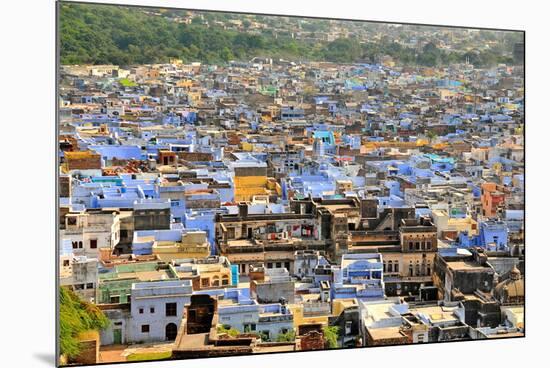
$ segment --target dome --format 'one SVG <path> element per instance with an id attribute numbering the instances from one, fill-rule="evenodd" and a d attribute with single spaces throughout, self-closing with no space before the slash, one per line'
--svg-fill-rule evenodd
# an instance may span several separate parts
<path id="1" fill-rule="evenodd" d="M 521 277 L 521 273 L 519 269 L 518 269 L 515 264 L 510 272 L 510 278 L 513 280 L 519 280 Z"/>
<path id="2" fill-rule="evenodd" d="M 524 281 L 518 268 L 515 265 L 510 272 L 510 278 L 498 284 L 494 289 L 494 295 L 497 300 L 502 304 L 511 304 L 516 303 L 523 302 L 524 298 Z"/>

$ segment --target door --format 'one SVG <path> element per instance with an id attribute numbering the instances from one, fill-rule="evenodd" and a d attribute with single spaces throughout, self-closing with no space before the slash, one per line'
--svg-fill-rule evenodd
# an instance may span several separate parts
<path id="1" fill-rule="evenodd" d="M 122 330 L 120 329 L 114 329 L 113 332 L 113 344 L 118 345 L 122 344 Z"/>
<path id="2" fill-rule="evenodd" d="M 172 323 L 169 323 L 166 327 L 165 331 L 166 333 L 166 340 L 175 340 L 175 339 L 177 335 L 177 328 L 176 324 Z"/>

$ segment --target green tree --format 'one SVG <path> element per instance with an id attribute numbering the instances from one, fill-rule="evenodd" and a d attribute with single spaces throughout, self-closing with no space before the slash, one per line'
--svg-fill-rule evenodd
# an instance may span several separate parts
<path id="1" fill-rule="evenodd" d="M 360 58 L 362 50 L 360 43 L 354 38 L 339 38 L 329 43 L 323 53 L 324 56 L 327 60 L 335 62 L 356 62 Z"/>
<path id="2" fill-rule="evenodd" d="M 426 135 L 428 138 L 431 143 L 437 136 L 437 135 L 434 131 L 430 130 L 426 133 Z"/>
<path id="3" fill-rule="evenodd" d="M 93 330 L 98 331 L 109 326 L 109 321 L 102 311 L 96 305 L 81 300 L 78 295 L 71 290 L 65 287 L 61 287 L 59 291 L 59 303 L 60 349 L 61 354 L 65 355 L 71 358 L 77 356 L 80 351 L 80 344 L 78 339 L 78 335 L 83 332 Z"/>
<path id="4" fill-rule="evenodd" d="M 218 333 L 220 334 L 224 334 L 224 333 L 232 337 L 235 337 L 241 333 L 236 329 L 228 325 L 218 325 L 217 330 Z"/>
<path id="5" fill-rule="evenodd" d="M 338 347 L 339 326 L 324 326 L 323 329 L 325 344 L 329 349 L 333 349 Z"/>
<path id="6" fill-rule="evenodd" d="M 280 333 L 282 334 L 277 335 L 276 341 L 279 342 L 293 342 L 295 339 L 295 332 L 292 330 L 285 333 Z"/>
<path id="7" fill-rule="evenodd" d="M 143 8 L 92 4 L 73 4 L 63 3 L 60 13 L 61 64 L 110 64 L 127 65 L 168 61 L 172 57 L 181 57 L 185 62 L 196 61 L 215 63 L 231 60 L 248 60 L 252 57 L 257 56 L 295 60 L 324 60 L 341 63 L 351 63 L 367 61 L 378 62 L 382 56 L 389 55 L 400 64 L 432 66 L 445 65 L 469 58 L 471 63 L 478 67 L 492 66 L 498 63 L 512 63 L 511 54 L 514 44 L 523 40 L 521 33 L 508 32 L 498 37 L 488 31 L 479 38 L 486 40 L 501 39 L 491 45 L 489 49 L 475 50 L 464 44 L 470 51 L 448 51 L 439 49 L 428 37 L 418 37 L 418 41 L 423 43 L 428 41 L 420 52 L 415 49 L 395 42 L 393 37 L 384 37 L 376 42 L 360 40 L 355 37 L 340 38 L 331 42 L 319 41 L 297 40 L 279 33 L 276 38 L 273 26 L 277 19 L 257 15 L 253 20 L 269 26 L 258 34 L 225 29 L 213 22 L 234 19 L 243 19 L 241 15 L 216 13 L 202 13 L 193 19 L 192 24 L 177 23 L 171 18 L 185 15 L 184 11 L 162 9 L 145 12 Z M 324 20 L 309 19 L 301 22 L 303 31 L 313 32 L 330 30 L 330 23 Z M 252 23 L 246 18 L 243 22 L 245 28 Z"/>

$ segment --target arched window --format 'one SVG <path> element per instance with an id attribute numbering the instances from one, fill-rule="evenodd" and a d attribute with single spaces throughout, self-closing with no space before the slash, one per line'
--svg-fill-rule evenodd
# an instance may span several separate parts
<path id="1" fill-rule="evenodd" d="M 426 272 L 429 277 L 431 274 L 431 266 L 428 262 L 427 266 L 427 270 Z"/>
<path id="2" fill-rule="evenodd" d="M 391 260 L 389 261 L 388 262 L 388 272 L 391 272 L 389 273 L 393 272 L 393 264 Z"/>
<path id="3" fill-rule="evenodd" d="M 383 262 L 383 272 L 387 272 L 386 269 L 387 271 L 387 267 L 386 262 Z"/>
<path id="4" fill-rule="evenodd" d="M 410 261 L 409 266 L 409 276 L 413 277 L 411 276 L 413 276 L 413 266 L 412 261 Z"/>
<path id="5" fill-rule="evenodd" d="M 227 275 L 223 275 L 222 278 L 222 285 L 229 285 L 229 276 Z"/>
<path id="6" fill-rule="evenodd" d="M 420 263 L 419 265 L 418 260 L 415 267 L 415 272 L 417 276 L 420 275 Z"/>
<path id="7" fill-rule="evenodd" d="M 394 271 L 395 273 L 399 272 L 399 265 L 398 261 L 395 261 L 394 266 Z"/>

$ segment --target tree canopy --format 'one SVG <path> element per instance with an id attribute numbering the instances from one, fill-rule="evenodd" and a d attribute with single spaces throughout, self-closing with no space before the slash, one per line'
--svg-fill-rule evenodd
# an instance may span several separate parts
<path id="1" fill-rule="evenodd" d="M 248 32 L 251 23 L 248 19 L 243 20 L 244 31 L 226 29 L 213 21 L 235 19 L 240 15 L 220 13 L 201 13 L 202 17 L 195 17 L 190 24 L 175 21 L 169 17 L 179 15 L 178 10 L 160 9 L 156 12 L 146 11 L 142 8 L 91 4 L 66 4 L 61 5 L 60 22 L 61 64 L 107 64 L 126 65 L 168 62 L 169 58 L 180 58 L 186 62 L 221 63 L 231 60 L 249 60 L 253 57 L 283 58 L 293 60 L 326 61 L 343 63 L 376 62 L 383 56 L 392 56 L 398 63 L 410 65 L 433 66 L 465 61 L 467 56 L 474 66 L 489 66 L 501 62 L 512 62 L 511 58 L 505 56 L 504 49 L 511 47 L 513 39 L 507 39 L 499 46 L 488 49 L 459 52 L 443 50 L 430 41 L 420 50 L 404 46 L 387 37 L 377 41 L 362 41 L 354 37 L 340 38 L 330 41 L 295 39 L 290 35 L 278 35 L 268 28 L 255 33 Z M 304 30 L 322 30 L 327 28 L 327 21 L 310 19 L 303 24 Z"/>
<path id="2" fill-rule="evenodd" d="M 60 339 L 60 353 L 69 357 L 74 357 L 78 355 L 80 351 L 80 344 L 78 339 L 78 335 L 83 332 L 93 330 L 97 331 L 108 327 L 109 321 L 100 309 L 93 304 L 81 300 L 78 295 L 68 288 L 62 286 L 59 291 L 59 295 L 60 309 L 59 313 Z"/>
<path id="3" fill-rule="evenodd" d="M 323 328 L 323 332 L 326 346 L 330 349 L 333 349 L 338 347 L 338 343 L 339 327 L 337 326 L 324 326 Z"/>

